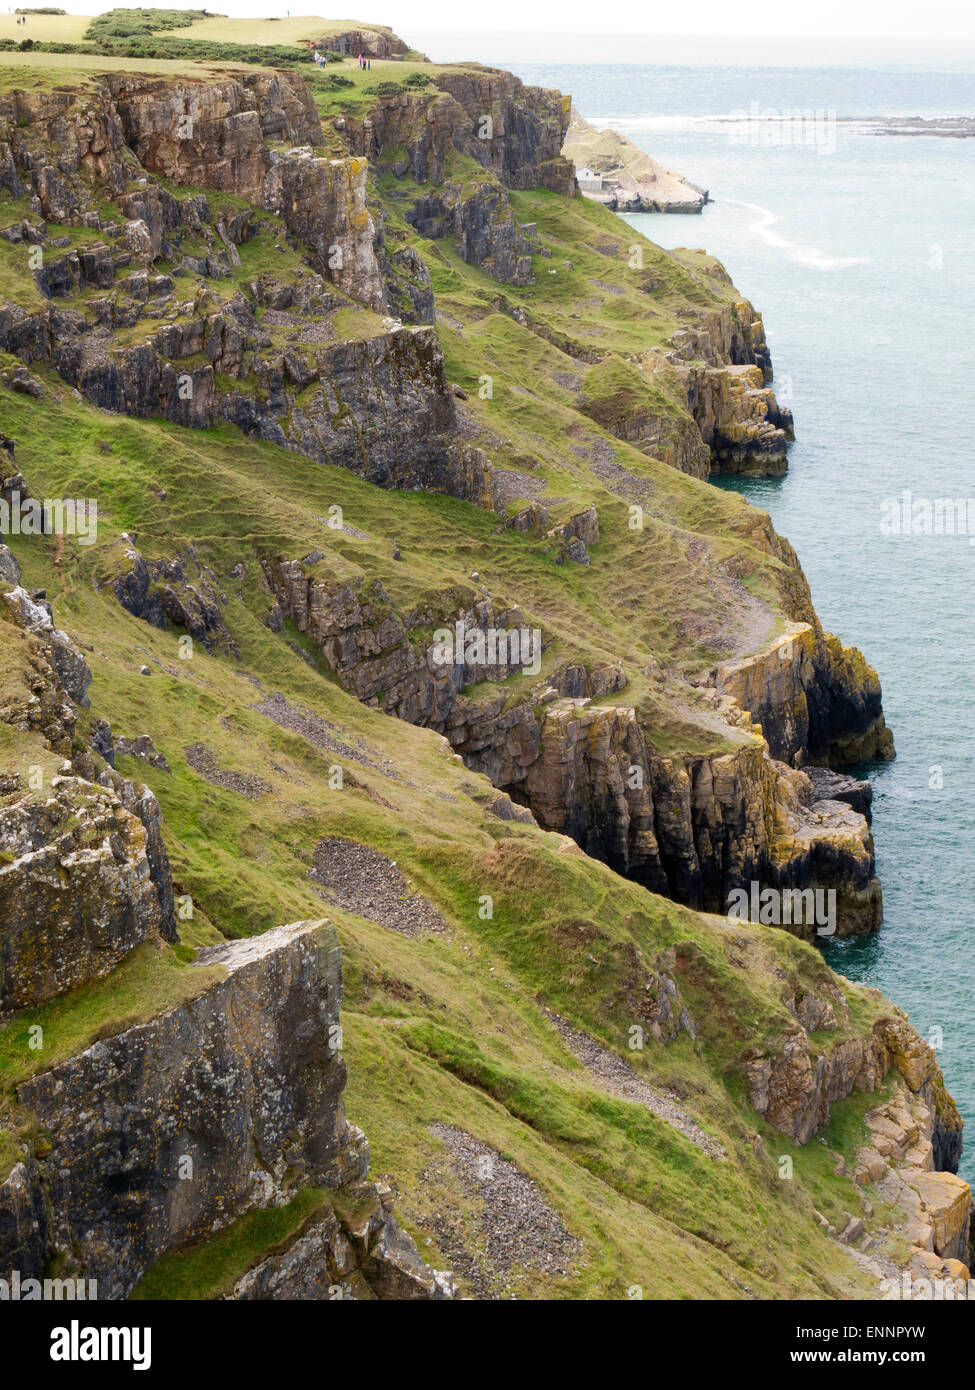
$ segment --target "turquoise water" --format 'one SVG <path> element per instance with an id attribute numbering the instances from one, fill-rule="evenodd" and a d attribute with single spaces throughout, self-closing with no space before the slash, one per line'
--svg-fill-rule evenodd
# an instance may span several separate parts
<path id="1" fill-rule="evenodd" d="M 852 978 L 876 985 L 903 1008 L 920 1031 L 942 1045 L 938 1055 L 972 1137 L 975 1133 L 975 986 L 970 966 L 975 925 L 975 874 L 970 856 L 975 825 L 975 713 L 970 693 L 975 653 L 973 610 L 974 548 L 965 536 L 885 536 L 880 527 L 883 501 L 910 489 L 915 498 L 975 498 L 975 236 L 975 140 L 874 137 L 836 126 L 834 151 L 820 154 L 812 147 L 732 144 L 728 127 L 692 118 L 760 107 L 834 109 L 839 115 L 975 114 L 975 79 L 965 73 L 877 73 L 835 70 L 518 67 L 520 76 L 572 91 L 584 116 L 613 122 L 656 158 L 710 189 L 715 201 L 701 217 L 638 215 L 627 220 L 663 246 L 704 246 L 719 257 L 765 319 L 780 397 L 794 409 L 798 435 L 784 480 L 728 482 L 771 513 L 776 528 L 796 545 L 824 625 L 863 650 L 882 677 L 887 718 L 896 736 L 897 760 L 869 770 L 875 787 L 874 832 L 885 903 L 885 926 L 875 937 L 828 946 L 830 964 Z M 975 1180 L 975 1139 L 969 1138 L 961 1170 Z"/>

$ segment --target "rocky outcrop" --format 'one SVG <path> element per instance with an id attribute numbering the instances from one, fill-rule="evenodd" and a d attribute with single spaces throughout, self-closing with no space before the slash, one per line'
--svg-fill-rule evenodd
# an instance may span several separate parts
<path id="1" fill-rule="evenodd" d="M 275 188 L 264 196 L 279 208 L 292 235 L 313 251 L 317 268 L 348 294 L 377 310 L 387 307 L 386 291 L 376 254 L 377 232 L 366 203 L 366 163 L 363 159 L 333 160 L 314 157 L 310 151 L 292 151 L 274 166 Z"/>
<path id="2" fill-rule="evenodd" d="M 498 281 L 522 286 L 534 283 L 531 271 L 532 243 L 517 226 L 505 189 L 499 185 L 484 184 L 466 197 L 461 185 L 446 183 L 418 198 L 404 214 L 407 222 L 423 235 L 434 239 L 449 235 L 453 237 L 462 258 L 466 263 L 480 267 Z"/>
<path id="3" fill-rule="evenodd" d="M 0 581 L 16 586 L 20 584 L 21 574 L 20 567 L 14 555 L 6 545 L 0 544 Z"/>
<path id="4" fill-rule="evenodd" d="M 560 152 L 568 125 L 570 99 L 555 91 L 527 86 L 511 73 L 471 66 L 460 70 L 437 70 L 436 91 L 382 96 L 363 118 L 340 117 L 338 125 L 354 153 L 366 156 L 373 165 L 393 168 L 403 158 L 402 174 L 408 171 L 416 182 L 442 185 L 451 149 L 473 159 L 510 189 L 546 188 L 572 195 L 576 185 L 572 164 Z"/>
<path id="5" fill-rule="evenodd" d="M 321 1186 L 338 1195 L 334 1223 L 269 1256 L 234 1297 L 335 1297 L 335 1283 L 346 1286 L 340 1297 L 440 1299 L 455 1295 L 451 1278 L 428 1270 L 379 1193 L 365 1180 L 369 1154 L 363 1135 L 345 1120 L 341 1094 L 346 1075 L 340 1048 L 341 957 L 333 929 L 323 922 L 303 922 L 205 951 L 186 969 L 185 1000 L 134 1026 L 124 1015 L 100 1028 L 87 1048 L 36 1071 L 2 1098 L 3 1148 L 19 1155 L 0 1172 L 0 1278 L 36 1279 L 55 1264 L 63 1277 L 94 1281 L 100 1299 L 124 1298 L 156 1259 L 176 1246 L 201 1240 L 254 1207 L 284 1204 L 304 1186 Z M 178 939 L 174 894 L 157 801 L 150 790 L 103 763 L 99 750 L 114 751 L 110 725 L 99 720 L 90 749 L 81 739 L 76 709 L 52 661 L 56 636 L 63 668 L 79 696 L 80 653 L 41 605 L 16 588 L 5 597 L 3 721 L 37 760 L 36 735 L 71 757 L 50 780 L 41 767 L 42 789 L 24 791 L 17 765 L 0 771 L 0 1014 L 8 1024 L 21 1010 L 59 999 L 59 1018 L 70 1017 L 77 988 L 103 978 L 142 947 L 141 968 Z M 322 1289 L 317 1278 L 326 1251 L 330 1285 Z"/>
<path id="6" fill-rule="evenodd" d="M 0 710 L 0 720 L 19 735 L 39 735 L 48 749 L 67 758 L 48 798 L 29 794 L 38 785 L 28 775 L 44 772 L 36 763 L 37 750 L 8 749 L 9 762 L 0 772 L 0 789 L 27 795 L 0 808 L 0 834 L 7 835 L 10 861 L 0 872 L 7 876 L 10 933 L 0 964 L 25 955 L 25 973 L 38 975 L 37 987 L 45 998 L 60 989 L 61 972 L 78 984 L 87 968 L 91 977 L 105 972 L 134 943 L 157 932 L 165 939 L 176 940 L 175 904 L 171 876 L 163 842 L 160 807 L 149 787 L 123 778 L 102 763 L 99 745 L 111 749 L 111 727 L 102 720 L 90 746 L 82 740 L 77 706 L 87 706 L 91 674 L 80 650 L 67 634 L 54 628 L 50 607 L 16 587 L 3 595 L 3 607 L 14 628 L 4 638 L 6 656 L 15 656 Z M 60 962 L 59 933 L 77 938 Z M 71 903 L 76 894 L 84 904 L 71 919 Z"/>
<path id="7" fill-rule="evenodd" d="M 622 667 L 565 663 L 517 701 L 500 684 L 514 671 L 532 667 L 536 651 L 522 611 L 484 600 L 470 606 L 447 592 L 440 607 L 399 614 L 380 585 L 334 585 L 309 577 L 297 561 L 282 561 L 266 567 L 276 604 L 269 619 L 277 626 L 285 616 L 318 642 L 325 660 L 347 690 L 384 712 L 442 732 L 471 769 L 481 773 L 515 802 L 528 808 L 542 827 L 569 835 L 587 852 L 649 888 L 696 908 L 726 913 L 732 893 L 762 889 L 832 892 L 830 921 L 806 913 L 782 924 L 800 935 L 863 933 L 881 925 L 882 905 L 869 826 L 864 816 L 847 803 L 818 797 L 807 775 L 776 760 L 729 696 L 723 706 L 739 745 L 733 752 L 697 757 L 657 756 L 634 707 L 605 700 L 627 686 Z M 497 660 L 441 660 L 431 629 L 456 627 L 465 635 L 453 644 L 463 655 L 475 631 L 489 637 L 525 631 L 514 663 L 506 635 Z M 568 523 L 574 543 L 598 536 L 598 517 L 587 511 Z M 498 682 L 497 690 L 471 698 L 465 688 L 483 680 Z"/>
<path id="8" fill-rule="evenodd" d="M 370 1186 L 363 1183 L 369 1157 L 364 1135 L 345 1120 L 342 1098 L 346 1070 L 335 1041 L 341 995 L 341 957 L 333 929 L 320 922 L 302 922 L 200 953 L 199 963 L 223 975 L 195 998 L 144 1024 L 118 1032 L 18 1086 L 18 1101 L 51 1136 L 48 1143 L 15 1168 L 0 1190 L 0 1271 L 36 1277 L 52 1258 L 58 1258 L 62 1275 L 96 1280 L 99 1299 L 123 1299 L 160 1255 L 177 1245 L 199 1240 L 250 1208 L 281 1204 L 306 1184 L 374 1199 L 371 1223 L 334 1230 L 330 1244 L 339 1261 L 359 1241 L 357 1264 L 372 1296 L 398 1296 L 406 1285 L 414 1297 L 443 1298 L 454 1292 L 448 1278 L 427 1271 Z M 328 1296 L 315 1277 L 323 1240 L 310 1239 L 271 1259 L 238 1282 L 237 1297 Z"/>
<path id="9" fill-rule="evenodd" d="M 324 51 L 330 51 L 353 57 L 364 56 L 368 58 L 384 59 L 402 57 L 410 51 L 408 45 L 391 30 L 383 26 L 356 27 L 325 35 L 319 39 L 299 41 L 306 47 Z"/>
<path id="10" fill-rule="evenodd" d="M 130 544 L 124 544 L 112 587 L 119 602 L 128 612 L 163 631 L 173 624 L 182 629 L 210 653 L 218 646 L 236 655 L 236 644 L 225 626 L 218 603 L 227 601 L 216 586 L 215 576 L 196 565 L 198 573 L 196 583 L 190 583 L 185 572 L 186 558 L 148 560 Z"/>
<path id="11" fill-rule="evenodd" d="M 49 792 L 30 795 L 0 810 L 0 1013 L 40 1004 L 75 986 L 107 974 L 136 944 L 163 936 L 168 926 L 152 878 L 147 830 L 138 817 L 126 809 L 112 791 L 74 777 L 54 777 Z"/>
<path id="12" fill-rule="evenodd" d="M 244 433 L 292 449 L 322 463 L 339 464 L 381 486 L 446 492 L 483 505 L 495 506 L 490 464 L 482 452 L 451 438 L 455 406 L 447 385 L 442 352 L 435 332 L 426 327 L 391 326 L 378 335 L 268 351 L 272 344 L 257 322 L 251 302 L 239 295 L 217 312 L 158 330 L 138 347 L 118 347 L 109 328 L 94 331 L 74 313 L 0 311 L 0 350 L 16 351 L 30 344 L 31 361 L 50 356 L 61 375 L 100 408 L 147 418 L 160 417 L 204 430 L 223 420 L 238 426 Z M 301 328 L 300 306 L 294 317 Z M 198 366 L 200 354 L 210 361 Z"/>
<path id="13" fill-rule="evenodd" d="M 24 589 L 18 586 L 2 596 L 12 619 L 21 629 L 35 637 L 48 658 L 62 690 L 76 705 L 88 706 L 88 692 L 93 677 L 80 651 L 65 633 L 54 627 L 50 607 L 45 603 L 35 601 Z"/>
<path id="14" fill-rule="evenodd" d="M 201 961 L 224 967 L 227 976 L 195 1000 L 134 1029 L 125 1030 L 20 1086 L 19 1100 L 51 1134 L 51 1151 L 34 1160 L 47 1214 L 43 1248 L 71 1251 L 79 1271 L 98 1281 L 100 1297 L 124 1297 L 144 1271 L 170 1246 L 195 1239 L 249 1207 L 278 1202 L 304 1184 L 338 1185 L 364 1176 L 366 1153 L 346 1127 L 341 1098 L 345 1077 L 343 1060 L 329 1041 L 329 1027 L 337 1022 L 341 990 L 340 957 L 333 933 L 317 924 L 301 923 L 203 953 Z"/>
<path id="15" fill-rule="evenodd" d="M 830 1104 L 857 1091 L 877 1091 L 892 1068 L 905 1085 L 911 1105 L 914 1097 L 926 1112 L 922 1130 L 914 1131 L 900 1147 L 899 1156 L 913 1156 L 917 1167 L 929 1170 L 939 1167 L 952 1172 L 957 1168 L 961 1150 L 961 1119 L 952 1098 L 947 1094 L 935 1054 L 898 1011 L 878 1018 L 868 1036 L 848 1038 L 824 1047 L 812 1044 L 808 1031 L 833 1032 L 839 1023 L 830 1001 L 819 1001 L 819 1011 L 807 1018 L 808 1029 L 799 1026 L 772 1050 L 758 1057 L 744 1055 L 743 1064 L 752 1105 L 771 1124 L 803 1145 L 828 1122 Z M 868 1174 L 870 1151 L 862 1151 L 859 1171 Z M 869 992 L 877 1002 L 884 1002 L 878 991 Z M 877 1120 L 874 1127 L 883 1130 L 884 1125 Z"/>
<path id="16" fill-rule="evenodd" d="M 377 234 L 365 202 L 365 167 L 362 161 L 315 158 L 310 147 L 323 145 L 323 132 L 311 93 L 297 73 L 246 74 L 220 81 L 174 81 L 108 72 L 91 93 L 11 93 L 0 102 L 0 157 L 6 157 L 19 186 L 32 187 L 35 210 L 52 221 L 100 226 L 100 213 L 93 187 L 115 199 L 128 224 L 123 242 L 125 252 L 154 259 L 162 253 L 167 235 L 184 219 L 191 228 L 210 219 L 204 203 L 191 198 L 185 210 L 172 194 L 145 179 L 147 172 L 178 185 L 233 193 L 268 211 L 280 212 L 291 233 L 311 249 L 320 272 L 370 306 L 386 306 L 376 251 Z M 120 259 L 103 246 L 74 254 L 41 269 L 39 283 L 49 297 L 88 287 L 110 288 Z M 283 155 L 276 144 L 293 147 Z M 129 191 L 133 179 L 143 188 Z"/>
<path id="17" fill-rule="evenodd" d="M 617 212 L 700 213 L 708 199 L 707 192 L 660 165 L 625 136 L 610 128 L 600 130 L 589 124 L 573 107 L 562 153 L 573 162 L 582 195 Z"/>
<path id="18" fill-rule="evenodd" d="M 330 584 L 308 577 L 299 561 L 282 561 L 266 566 L 266 574 L 275 596 L 274 625 L 286 617 L 318 643 L 325 659 L 346 688 L 364 702 L 413 723 L 444 730 L 462 688 L 479 680 L 503 680 L 539 657 L 521 611 L 481 601 L 468 605 L 451 604 L 447 594 L 440 612 L 431 607 L 403 618 L 395 609 L 381 584 Z M 442 629 L 450 635 L 450 644 L 431 640 L 425 648 L 415 643 L 414 628 Z M 517 633 L 516 646 L 495 640 L 492 651 L 488 636 L 501 633 Z"/>
<path id="19" fill-rule="evenodd" d="M 667 350 L 645 352 L 634 358 L 601 357 L 585 375 L 577 401 L 580 409 L 612 434 L 635 445 L 644 452 L 695 477 L 707 478 L 712 471 L 778 476 L 787 470 L 787 444 L 795 437 L 791 412 L 779 405 L 770 386 L 771 363 L 761 319 L 746 300 L 718 308 L 687 310 L 681 316 L 685 324 L 671 336 Z M 720 281 L 727 278 L 716 264 L 706 271 Z"/>
<path id="20" fill-rule="evenodd" d="M 251 1269 L 235 1285 L 229 1297 L 238 1300 L 314 1300 L 335 1299 L 415 1301 L 440 1301 L 457 1297 L 452 1276 L 423 1264 L 413 1240 L 398 1226 L 392 1211 L 391 1191 L 386 1185 L 364 1181 L 348 1185 L 343 1192 L 343 1214 L 330 1207 L 281 1249 Z M 355 1216 L 344 1215 L 349 1209 L 351 1203 Z"/>
<path id="21" fill-rule="evenodd" d="M 589 547 L 598 544 L 600 537 L 598 512 L 595 507 L 591 506 L 548 532 L 545 538 L 555 540 L 557 544 L 556 563 L 570 562 L 583 565 L 590 564 Z"/>
<path id="22" fill-rule="evenodd" d="M 434 186 L 414 199 L 403 215 L 426 238 L 452 237 L 466 263 L 478 266 L 501 282 L 522 286 L 532 284 L 531 258 L 534 248 L 529 229 L 517 225 L 506 190 L 548 187 L 570 195 L 575 189 L 572 165 L 559 154 L 567 118 L 567 102 L 559 93 L 528 87 L 509 74 L 486 69 L 455 72 L 437 71 L 437 92 L 410 92 L 381 98 L 361 123 L 342 117 L 336 125 L 354 151 L 366 156 L 379 170 Z M 452 150 L 477 161 L 487 172 L 482 182 L 459 184 L 447 176 Z"/>
<path id="23" fill-rule="evenodd" d="M 716 688 L 721 695 L 729 695 L 760 725 L 773 757 L 800 767 L 809 762 L 840 765 L 894 757 L 893 738 L 884 721 L 880 680 L 857 649 L 844 648 L 837 638 L 818 631 L 809 623 L 796 623 L 760 653 L 732 662 L 719 663 L 715 673 Z"/>
<path id="24" fill-rule="evenodd" d="M 778 406 L 773 391 L 765 385 L 762 367 L 748 364 L 712 367 L 693 364 L 683 369 L 688 407 L 710 452 L 713 471 L 775 476 L 787 472 L 787 442 L 794 438 L 791 412 Z"/>
<path id="25" fill-rule="evenodd" d="M 143 168 L 182 186 L 230 192 L 263 206 L 270 191 L 266 182 L 275 164 L 267 142 L 282 142 L 294 146 L 323 144 L 321 126 L 311 94 L 298 74 L 280 72 L 273 74 L 249 74 L 205 82 L 109 73 L 102 79 L 112 101 L 126 144 Z"/>

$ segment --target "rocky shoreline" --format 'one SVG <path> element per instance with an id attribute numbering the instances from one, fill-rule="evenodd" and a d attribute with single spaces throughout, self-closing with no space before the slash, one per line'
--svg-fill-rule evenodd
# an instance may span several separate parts
<path id="1" fill-rule="evenodd" d="M 585 120 L 573 108 L 562 152 L 574 164 L 582 195 L 616 212 L 676 213 L 689 214 L 700 213 L 709 199 L 708 192 L 660 165 L 625 136 L 611 128 L 598 129 Z"/>

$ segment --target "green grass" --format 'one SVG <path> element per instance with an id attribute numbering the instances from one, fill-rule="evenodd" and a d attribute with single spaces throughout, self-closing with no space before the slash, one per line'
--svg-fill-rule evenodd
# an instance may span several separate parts
<path id="1" fill-rule="evenodd" d="M 323 1189 L 307 1187 L 283 1206 L 252 1211 L 232 1222 L 207 1240 L 186 1248 L 168 1252 L 147 1273 L 129 1296 L 134 1301 L 205 1300 L 219 1298 L 231 1291 L 235 1283 L 248 1268 L 296 1235 L 309 1222 L 329 1208 L 329 1194 Z"/>

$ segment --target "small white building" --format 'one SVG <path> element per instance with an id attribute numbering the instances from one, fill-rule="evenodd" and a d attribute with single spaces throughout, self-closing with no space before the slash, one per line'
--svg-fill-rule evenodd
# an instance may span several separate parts
<path id="1" fill-rule="evenodd" d="M 603 181 L 600 175 L 587 166 L 583 166 L 576 170 L 576 176 L 580 189 L 587 191 L 601 191 L 603 187 Z"/>

